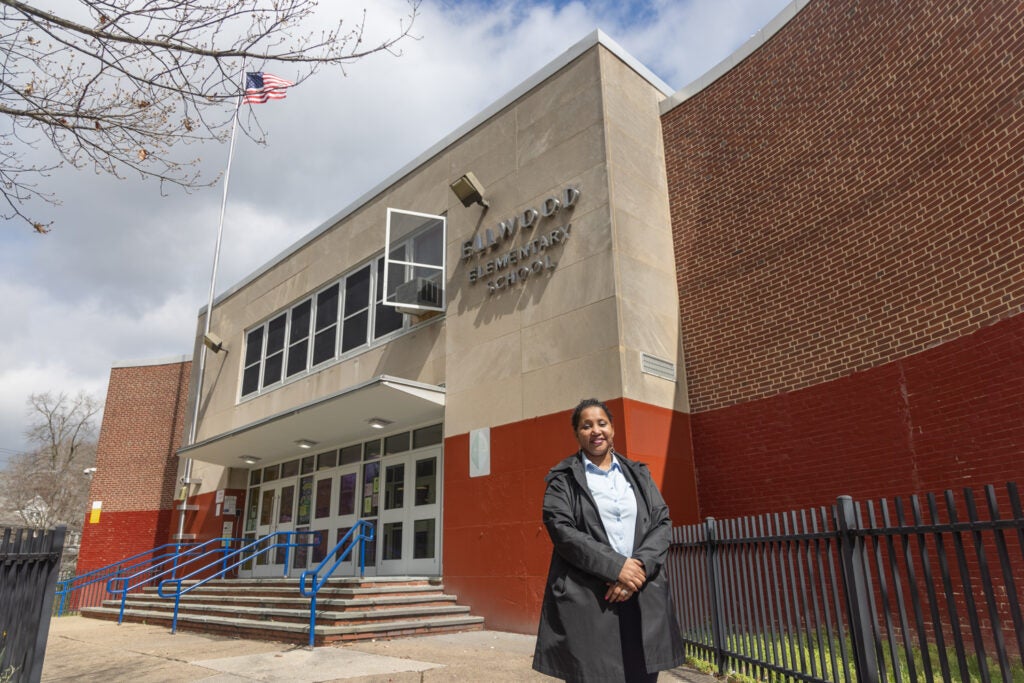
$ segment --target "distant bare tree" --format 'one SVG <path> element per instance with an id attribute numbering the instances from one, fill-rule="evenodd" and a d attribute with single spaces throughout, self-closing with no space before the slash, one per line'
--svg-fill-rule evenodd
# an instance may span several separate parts
<path id="1" fill-rule="evenodd" d="M 121 177 L 129 171 L 188 189 L 208 183 L 196 171 L 197 160 L 180 160 L 171 155 L 172 146 L 225 137 L 233 112 L 232 106 L 243 89 L 240 68 L 256 71 L 269 63 L 286 71 L 274 74 L 298 83 L 324 65 L 342 68 L 377 51 L 395 52 L 397 43 L 409 36 L 421 0 L 407 0 L 411 11 L 390 36 L 371 44 L 364 43 L 365 10 L 351 26 L 341 22 L 322 30 L 307 30 L 318 4 L 311 0 L 63 0 L 60 11 L 43 10 L 55 3 L 0 0 L 0 120 L 7 123 L 0 131 L 0 190 L 7 206 L 2 218 L 19 217 L 39 232 L 48 232 L 50 224 L 31 219 L 23 209 L 34 198 L 54 202 L 58 199 L 38 188 L 36 181 L 63 163 Z M 41 162 L 27 153 L 37 147 L 50 147 L 62 161 Z"/>
<path id="2" fill-rule="evenodd" d="M 96 431 L 95 418 L 101 408 L 98 399 L 82 392 L 71 398 L 65 392 L 55 396 L 48 392 L 29 396 L 29 426 L 25 433 L 33 449 L 12 458 L 0 475 L 0 499 L 4 499 L 7 513 L 14 513 L 26 527 L 51 528 L 59 524 L 66 524 L 70 534 L 80 534 L 88 501 L 89 479 L 84 472 L 96 462 Z"/>

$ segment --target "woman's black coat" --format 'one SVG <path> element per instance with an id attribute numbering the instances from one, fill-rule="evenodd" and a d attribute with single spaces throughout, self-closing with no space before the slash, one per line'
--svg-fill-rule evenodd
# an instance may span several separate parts
<path id="1" fill-rule="evenodd" d="M 544 595 L 533 668 L 546 674 L 572 681 L 624 680 L 618 613 L 620 606 L 604 600 L 609 582 L 615 582 L 627 558 L 612 549 L 588 484 L 581 458 L 578 453 L 560 462 L 549 471 L 542 516 L 554 546 Z M 642 623 L 645 660 L 650 673 L 681 665 L 685 658 L 664 569 L 671 538 L 671 523 L 666 505 L 646 466 L 615 453 L 637 496 L 637 518 L 633 557 L 642 561 L 648 581 L 631 600 L 638 600 Z"/>

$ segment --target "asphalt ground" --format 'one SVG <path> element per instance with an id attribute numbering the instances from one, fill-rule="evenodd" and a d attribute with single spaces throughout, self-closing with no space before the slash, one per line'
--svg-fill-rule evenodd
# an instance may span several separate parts
<path id="1" fill-rule="evenodd" d="M 172 635 L 166 627 L 104 621 L 74 616 L 51 619 L 41 681 L 114 682 L 127 681 L 142 683 L 200 681 L 211 683 L 234 683 L 252 681 L 379 683 L 428 683 L 446 681 L 555 681 L 530 669 L 535 636 L 493 631 L 479 631 L 323 646 L 314 649 L 294 644 L 239 639 L 186 632 Z M 716 679 L 685 667 L 660 673 L 659 682 L 715 683 Z"/>

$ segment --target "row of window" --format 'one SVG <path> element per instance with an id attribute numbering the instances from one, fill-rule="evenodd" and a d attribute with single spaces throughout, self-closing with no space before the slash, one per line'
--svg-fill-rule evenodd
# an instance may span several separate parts
<path id="1" fill-rule="evenodd" d="M 250 470 L 249 485 L 254 486 L 317 471 L 354 463 L 379 459 L 383 455 L 391 455 L 439 444 L 443 441 L 443 423 L 432 425 L 324 452 L 256 469 Z"/>
<path id="2" fill-rule="evenodd" d="M 409 317 L 396 309 L 395 288 L 406 282 L 416 285 L 420 280 L 432 282 L 443 279 L 444 222 L 426 222 L 427 228 L 391 246 L 387 265 L 383 255 L 347 273 L 334 282 L 246 333 L 241 389 L 241 397 L 255 395 L 355 350 L 363 348 L 410 325 Z M 391 296 L 385 297 L 385 268 L 388 268 L 387 278 Z"/>

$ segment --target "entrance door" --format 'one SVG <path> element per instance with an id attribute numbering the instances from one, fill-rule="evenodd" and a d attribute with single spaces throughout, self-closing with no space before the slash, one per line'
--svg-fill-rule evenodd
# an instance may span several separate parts
<path id="1" fill-rule="evenodd" d="M 294 531 L 297 483 L 294 478 L 287 479 L 264 484 L 259 490 L 259 507 L 256 531 L 258 538 L 276 532 Z M 260 554 L 256 559 L 252 575 L 258 577 L 283 576 L 286 548 L 278 547 Z M 289 536 L 276 536 L 273 543 L 285 543 L 291 540 Z"/>
<path id="2" fill-rule="evenodd" d="M 382 463 L 383 471 L 382 482 L 383 494 L 380 507 L 378 547 L 381 575 L 438 575 L 440 571 L 440 509 L 439 482 L 440 448 L 428 448 L 405 455 L 385 458 Z"/>
<path id="3" fill-rule="evenodd" d="M 310 528 L 318 533 L 319 542 L 313 549 L 311 567 L 316 567 L 349 531 L 357 521 L 357 500 L 358 482 L 360 467 L 357 463 L 317 472 L 315 480 L 315 499 L 313 520 Z M 351 576 L 358 561 L 357 555 L 354 551 L 334 572 L 334 576 Z"/>

